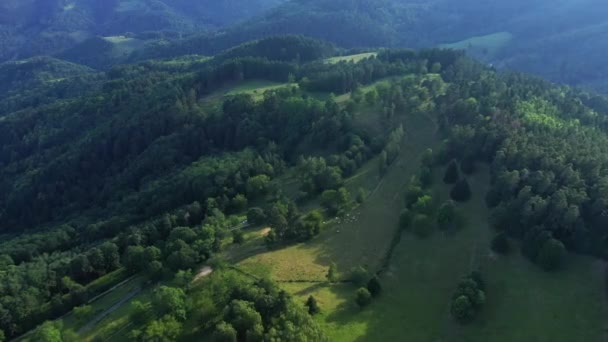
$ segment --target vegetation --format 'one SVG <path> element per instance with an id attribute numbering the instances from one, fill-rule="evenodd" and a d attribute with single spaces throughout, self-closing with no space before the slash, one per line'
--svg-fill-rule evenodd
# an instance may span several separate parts
<path id="1" fill-rule="evenodd" d="M 454 319 L 461 323 L 468 323 L 474 318 L 486 302 L 485 289 L 483 282 L 477 273 L 474 273 L 460 281 L 452 299 L 450 311 Z"/>
<path id="2" fill-rule="evenodd" d="M 290 36 L 251 42 L 207 60 L 183 64 L 154 61 L 117 67 L 94 80 L 100 84 L 75 97 L 62 97 L 5 115 L 0 122 L 0 233 L 0 269 L 4 285 L 0 287 L 0 328 L 9 340 L 30 330 L 36 339 L 80 337 L 100 328 L 96 317 L 115 316 L 95 303 L 119 291 L 116 314 L 123 318 L 105 326 L 105 332 L 121 327 L 130 340 L 195 340 L 211 336 L 220 340 L 326 340 L 329 316 L 340 310 L 312 289 L 295 300 L 281 287 L 289 283 L 313 283 L 320 292 L 329 288 L 344 296 L 346 315 L 362 315 L 351 324 L 369 323 L 369 338 L 379 337 L 382 324 L 371 316 L 395 299 L 398 310 L 421 312 L 412 320 L 426 329 L 448 305 L 457 322 L 468 323 L 484 314 L 486 305 L 498 313 L 498 301 L 514 294 L 496 287 L 499 282 L 517 282 L 517 272 L 504 265 L 519 262 L 519 254 L 487 256 L 487 245 L 502 255 L 520 244 L 524 256 L 572 287 L 576 280 L 585 285 L 590 273 L 570 269 L 580 257 L 571 252 L 606 257 L 605 224 L 606 115 L 602 97 L 552 85 L 517 74 L 499 73 L 450 50 L 384 50 L 356 62 L 342 61 L 330 65 L 325 59 L 336 52 L 331 45 L 302 37 Z M 492 256 L 503 268 L 483 267 L 487 285 L 474 273 L 460 281 L 449 304 L 445 286 L 423 288 L 434 277 L 451 284 Z M 243 82 L 263 79 L 285 85 L 260 94 L 229 91 Z M 546 286 L 542 273 L 530 266 L 525 276 Z M 124 291 L 119 283 L 139 279 L 140 288 Z M 479 193 L 489 187 L 486 208 Z M 71 311 L 63 323 L 48 322 Z M 493 240 L 487 223 L 501 233 Z M 584 317 L 596 310 L 586 303 Z M 439 165 L 448 164 L 442 180 Z M 485 304 L 486 287 L 493 298 Z M 557 288 L 547 288 L 548 299 Z"/>

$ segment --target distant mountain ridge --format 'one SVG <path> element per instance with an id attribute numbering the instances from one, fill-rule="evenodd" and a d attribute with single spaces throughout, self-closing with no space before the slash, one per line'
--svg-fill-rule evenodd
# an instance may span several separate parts
<path id="1" fill-rule="evenodd" d="M 12 59 L 20 59 L 43 54 L 56 54 L 96 36 L 143 35 L 147 38 L 155 38 L 161 33 L 171 36 L 220 28 L 261 13 L 283 1 L 279 0 L 224 0 L 220 1 L 206 0 L 195 1 L 187 0 L 4 0 L 0 5 L 0 62 Z"/>

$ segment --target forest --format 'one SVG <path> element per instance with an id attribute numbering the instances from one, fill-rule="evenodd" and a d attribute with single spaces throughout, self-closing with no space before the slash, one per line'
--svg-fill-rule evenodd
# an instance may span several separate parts
<path id="1" fill-rule="evenodd" d="M 608 258 L 608 197 L 608 98 L 515 72 L 503 72 L 467 57 L 463 52 L 443 49 L 378 49 L 357 61 L 328 62 L 329 57 L 345 58 L 361 51 L 346 51 L 326 42 L 290 34 L 251 41 L 207 58 L 196 56 L 151 60 L 115 66 L 104 72 L 50 58 L 2 65 L 0 99 L 0 340 L 24 336 L 34 341 L 78 341 L 81 333 L 58 324 L 65 317 L 92 317 L 90 305 L 115 287 L 141 277 L 144 299 L 129 300 L 132 310 L 124 315 L 132 325 L 124 334 L 128 340 L 151 341 L 195 340 L 238 341 L 331 341 L 323 322 L 324 302 L 309 294 L 305 305 L 279 281 L 240 267 L 241 254 L 273 253 L 320 242 L 336 222 L 375 204 L 367 199 L 403 165 L 402 157 L 413 166 L 421 153 L 422 165 L 412 178 L 397 174 L 399 196 L 384 199 L 403 209 L 394 213 L 400 219 L 394 236 L 378 270 L 372 262 L 345 272 L 340 264 L 324 262 L 328 275 L 319 284 L 356 287 L 353 301 L 362 312 L 380 301 L 390 290 L 381 285 L 403 235 L 411 231 L 420 239 L 429 238 L 435 229 L 458 235 L 468 221 L 461 213 L 477 189 L 474 175 L 486 167 L 489 175 L 483 202 L 490 215 L 485 229 L 494 239 L 484 247 L 502 255 L 515 248 L 542 272 L 571 272 L 567 265 L 579 255 Z M 497 295 L 486 275 L 473 269 L 453 280 L 450 313 L 460 325 L 475 321 Z M 412 120 L 420 117 L 428 121 L 423 128 L 434 127 L 440 139 L 437 147 L 413 151 L 402 143 L 416 132 Z M 229 90 L 252 81 L 271 82 L 275 89 L 230 94 Z M 249 225 L 268 229 L 260 246 L 249 248 Z M 449 199 L 440 201 L 432 189 L 439 183 L 449 187 Z M 203 280 L 194 280 L 201 265 L 212 265 L 214 274 Z M 381 182 L 369 188 L 352 186 L 362 179 Z M 338 239 L 349 244 L 347 232 Z"/>

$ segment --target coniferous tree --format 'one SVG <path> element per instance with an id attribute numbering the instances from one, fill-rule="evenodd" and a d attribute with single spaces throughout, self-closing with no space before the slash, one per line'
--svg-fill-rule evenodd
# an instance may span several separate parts
<path id="1" fill-rule="evenodd" d="M 317 301 L 315 297 L 311 295 L 312 296 L 309 296 L 307 300 L 306 305 L 308 309 L 308 313 L 311 315 L 314 315 L 320 312 L 320 309 L 318 305 Z"/>
<path id="2" fill-rule="evenodd" d="M 448 165 L 443 179 L 444 183 L 448 184 L 452 184 L 456 183 L 459 179 L 460 175 L 459 176 L 458 166 L 455 160 L 452 160 Z"/>
<path id="3" fill-rule="evenodd" d="M 382 289 L 380 282 L 377 276 L 375 276 L 371 278 L 367 284 L 367 288 L 370 293 L 373 297 L 376 297 L 381 293 Z"/>
<path id="4" fill-rule="evenodd" d="M 452 189 L 450 193 L 450 197 L 455 201 L 460 202 L 464 202 L 468 201 L 471 197 L 471 192 L 469 184 L 465 177 L 456 183 Z"/>

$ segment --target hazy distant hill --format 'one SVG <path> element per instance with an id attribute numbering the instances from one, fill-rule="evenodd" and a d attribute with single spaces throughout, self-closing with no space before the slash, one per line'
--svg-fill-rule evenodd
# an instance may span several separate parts
<path id="1" fill-rule="evenodd" d="M 170 36 L 219 28 L 261 13 L 283 0 L 202 0 L 198 1 L 186 0 L 5 0 L 0 3 L 0 61 L 16 58 L 24 58 L 41 54 L 55 54 L 95 36 L 112 37 L 129 33 L 137 35 L 145 34 L 144 38 L 156 38 L 160 32 Z"/>
<path id="2" fill-rule="evenodd" d="M 274 34 L 302 34 L 328 40 L 342 47 L 427 47 L 445 44 L 449 47 L 465 49 L 478 58 L 497 65 L 535 73 L 552 80 L 602 89 L 608 73 L 602 55 L 608 46 L 608 3 L 602 0 L 563 0 L 559 1 L 533 0 L 529 1 L 517 0 L 512 1 L 494 0 L 487 1 L 415 0 L 292 0 L 270 11 L 264 15 L 213 34 L 204 33 L 168 44 L 149 46 L 138 54 L 138 58 L 163 57 L 194 53 L 212 54 L 245 41 Z"/>

